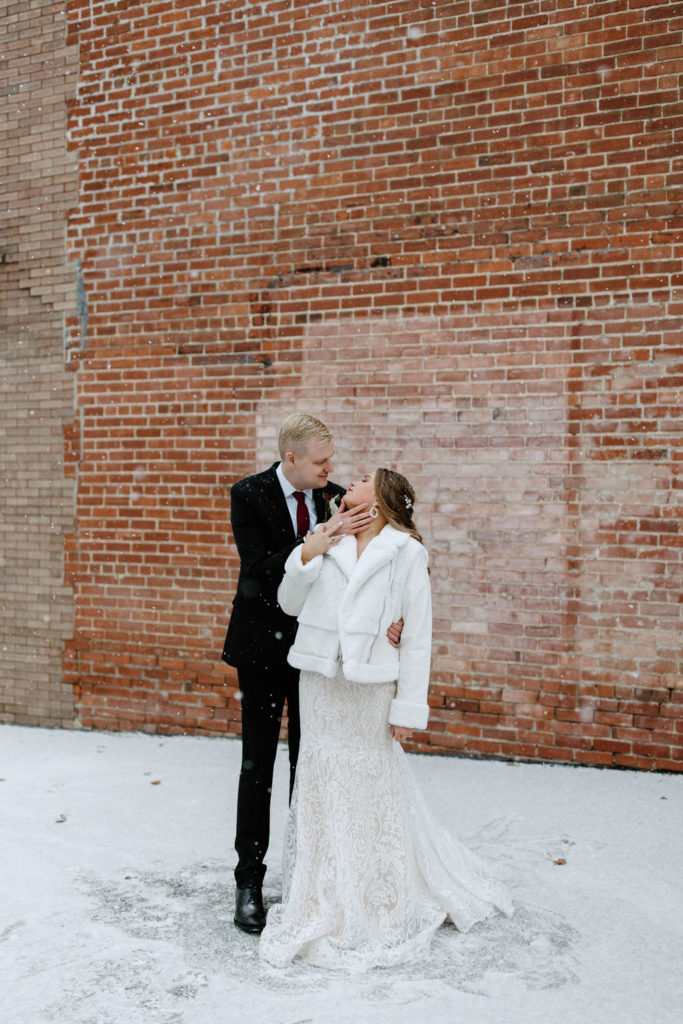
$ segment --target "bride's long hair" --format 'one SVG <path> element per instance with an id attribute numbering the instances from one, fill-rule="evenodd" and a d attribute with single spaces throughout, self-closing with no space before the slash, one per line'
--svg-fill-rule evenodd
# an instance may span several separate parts
<path id="1" fill-rule="evenodd" d="M 422 538 L 416 528 L 413 518 L 415 499 L 415 492 L 407 479 L 397 472 L 384 468 L 380 468 L 375 471 L 374 486 L 378 508 L 388 523 L 398 530 L 408 533 L 422 544 Z"/>

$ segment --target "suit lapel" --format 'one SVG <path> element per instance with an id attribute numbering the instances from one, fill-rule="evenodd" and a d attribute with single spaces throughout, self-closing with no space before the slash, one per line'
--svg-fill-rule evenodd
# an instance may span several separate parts
<path id="1" fill-rule="evenodd" d="M 274 530 L 282 536 L 284 544 L 291 543 L 295 540 L 295 536 L 290 514 L 285 497 L 275 471 L 276 464 L 268 470 L 264 472 L 261 491 L 262 500 L 272 524 Z"/>
<path id="2" fill-rule="evenodd" d="M 282 534 L 285 544 L 296 539 L 287 502 L 275 471 L 279 463 L 275 463 L 272 467 L 261 474 L 260 489 L 261 497 L 275 528 Z M 327 504 L 324 497 L 325 488 L 313 489 L 312 495 L 318 523 L 325 523 L 329 517 Z"/>
<path id="3" fill-rule="evenodd" d="M 329 517 L 327 505 L 323 496 L 324 492 L 323 489 L 313 489 L 313 499 L 318 523 L 325 523 Z"/>

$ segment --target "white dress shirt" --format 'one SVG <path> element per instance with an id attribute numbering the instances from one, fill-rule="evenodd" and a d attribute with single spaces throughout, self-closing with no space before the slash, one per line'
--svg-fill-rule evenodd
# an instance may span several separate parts
<path id="1" fill-rule="evenodd" d="M 295 537 L 297 533 L 297 511 L 298 505 L 297 500 L 294 496 L 294 491 L 299 490 L 289 482 L 283 473 L 281 463 L 276 467 L 276 473 L 286 499 L 287 505 L 292 523 L 294 533 Z M 313 496 L 313 489 L 308 489 L 303 492 L 310 519 L 310 530 L 313 531 L 317 524 L 317 518 Z"/>

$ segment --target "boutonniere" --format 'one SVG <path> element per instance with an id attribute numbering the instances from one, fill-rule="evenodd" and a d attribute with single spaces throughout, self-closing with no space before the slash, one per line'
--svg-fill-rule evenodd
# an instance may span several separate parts
<path id="1" fill-rule="evenodd" d="M 341 501 L 341 496 L 330 494 L 324 492 L 322 496 L 325 504 L 326 516 L 326 521 L 334 515 L 339 509 Z"/>

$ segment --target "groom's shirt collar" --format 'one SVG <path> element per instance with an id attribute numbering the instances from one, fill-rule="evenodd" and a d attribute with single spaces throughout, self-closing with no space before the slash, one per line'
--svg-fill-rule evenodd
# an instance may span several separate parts
<path id="1" fill-rule="evenodd" d="M 286 501 L 295 534 L 297 530 L 297 502 L 293 495 L 297 489 L 287 480 L 282 469 L 282 464 L 278 463 L 275 471 Z M 317 518 L 314 499 L 313 498 L 313 488 L 303 491 L 309 513 L 311 531 L 314 529 L 317 523 Z"/>

